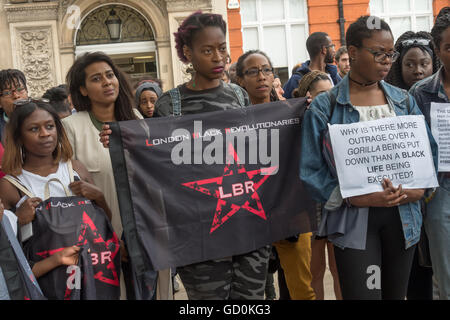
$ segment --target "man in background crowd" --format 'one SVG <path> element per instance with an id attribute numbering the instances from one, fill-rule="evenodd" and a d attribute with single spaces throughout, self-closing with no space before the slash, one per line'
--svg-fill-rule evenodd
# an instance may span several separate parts
<path id="1" fill-rule="evenodd" d="M 348 52 L 346 46 L 341 46 L 336 53 L 335 58 L 335 59 L 338 69 L 339 76 L 342 78 L 350 71 L 350 64 Z"/>

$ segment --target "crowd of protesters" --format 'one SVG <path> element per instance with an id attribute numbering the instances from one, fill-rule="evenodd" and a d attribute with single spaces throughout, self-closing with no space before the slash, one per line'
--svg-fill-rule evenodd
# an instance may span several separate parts
<path id="1" fill-rule="evenodd" d="M 305 43 L 310 59 L 295 67 L 290 78 L 283 86 L 268 55 L 260 50 L 246 51 L 235 63 L 231 63 L 226 41 L 226 24 L 221 15 L 197 12 L 185 19 L 175 34 L 176 51 L 181 62 L 192 64 L 192 79 L 165 93 L 159 79 L 141 78 L 132 87 L 127 77 L 106 54 L 100 52 L 88 53 L 77 58 L 67 75 L 65 84 L 47 90 L 40 100 L 29 97 L 26 77 L 19 69 L 0 70 L 0 174 L 7 177 L 0 180 L 0 218 L 9 221 L 21 242 L 33 241 L 32 232 L 24 238 L 25 230 L 33 223 L 36 208 L 45 198 L 45 186 L 51 185 L 50 196 L 63 196 L 68 188 L 71 194 L 86 197 L 103 209 L 120 241 L 120 253 L 123 271 L 120 278 L 121 299 L 133 299 L 133 278 L 125 271 L 130 268 L 108 144 L 111 129 L 104 123 L 157 117 L 176 116 L 240 108 L 294 98 L 306 98 L 309 105 L 302 123 L 300 179 L 316 203 L 319 231 L 292 236 L 244 254 L 202 262 L 157 272 L 156 290 L 149 295 L 149 299 L 172 299 L 177 287 L 174 275 L 178 273 L 189 298 L 194 300 L 215 299 L 275 299 L 273 273 L 277 271 L 281 299 L 305 300 L 324 299 L 324 278 L 327 254 L 336 299 L 413 299 L 431 300 L 435 289 L 440 299 L 450 299 L 449 225 L 450 209 L 450 172 L 438 172 L 439 187 L 434 189 L 404 189 L 388 179 L 381 181 L 383 191 L 343 199 L 336 174 L 323 151 L 323 135 L 329 124 L 355 123 L 402 115 L 424 115 L 428 126 L 429 141 L 436 165 L 438 147 L 431 134 L 430 103 L 450 103 L 450 7 L 444 7 L 437 16 L 431 32 L 406 32 L 395 42 L 390 26 L 380 18 L 379 28 L 370 28 L 367 15 L 348 26 L 345 45 L 336 50 L 331 38 L 324 32 L 313 32 Z M 73 244 L 38 262 L 28 261 L 37 280 L 59 266 L 77 264 L 80 248 Z M 371 264 L 381 268 L 381 286 L 375 290 L 367 286 L 367 268 Z M 0 299 L 9 297 L 0 268 Z M 330 236 L 338 225 L 345 233 L 337 238 Z"/>

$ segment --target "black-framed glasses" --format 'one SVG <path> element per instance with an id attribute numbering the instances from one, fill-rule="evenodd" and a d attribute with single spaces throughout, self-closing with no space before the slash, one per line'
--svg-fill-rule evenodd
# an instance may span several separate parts
<path id="1" fill-rule="evenodd" d="M 332 47 L 335 48 L 335 44 L 331 44 L 323 47 L 328 48 Z"/>
<path id="2" fill-rule="evenodd" d="M 14 92 L 21 93 L 27 88 L 23 87 L 17 87 L 17 88 L 9 90 L 5 90 L 1 92 L 0 93 L 0 97 L 2 96 L 7 97 L 12 96 Z"/>
<path id="3" fill-rule="evenodd" d="M 43 98 L 27 98 L 25 99 L 19 99 L 13 102 L 13 103 L 16 107 L 25 105 L 29 103 L 49 103 L 50 101 L 50 100 Z"/>
<path id="4" fill-rule="evenodd" d="M 386 57 L 390 59 L 392 63 L 396 61 L 400 55 L 400 53 L 396 51 L 395 51 L 391 53 L 383 52 L 379 51 L 375 51 L 369 48 L 363 47 L 362 48 L 370 52 L 374 57 L 375 62 L 376 62 L 380 63 L 385 61 Z"/>
<path id="5" fill-rule="evenodd" d="M 405 47 L 415 45 L 415 44 L 425 46 L 429 46 L 431 40 L 429 39 L 418 38 L 415 38 L 411 39 L 405 40 L 401 42 L 402 46 Z"/>
<path id="6" fill-rule="evenodd" d="M 255 77 L 261 72 L 266 76 L 274 75 L 273 74 L 273 68 L 267 67 L 263 67 L 265 68 L 251 68 L 245 71 L 244 74 L 250 77 Z"/>

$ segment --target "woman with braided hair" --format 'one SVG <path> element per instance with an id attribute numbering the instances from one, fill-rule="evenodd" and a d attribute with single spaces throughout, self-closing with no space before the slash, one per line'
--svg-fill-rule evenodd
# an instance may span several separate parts
<path id="1" fill-rule="evenodd" d="M 394 62 L 390 71 L 385 80 L 387 82 L 403 89 L 408 90 L 417 82 L 437 72 L 440 66 L 440 62 L 439 59 L 433 50 L 432 37 L 430 33 L 423 31 L 415 33 L 411 31 L 407 31 L 400 36 L 396 42 L 394 49 L 400 53 L 400 57 Z"/>
<path id="2" fill-rule="evenodd" d="M 386 82 L 406 90 L 408 90 L 416 83 L 428 77 L 437 72 L 440 66 L 440 62 L 438 56 L 434 53 L 431 34 L 423 31 L 415 33 L 411 31 L 407 31 L 400 36 L 395 45 L 395 50 L 400 53 L 399 59 L 393 63 L 391 70 L 386 78 Z M 407 300 L 433 300 L 432 268 L 420 265 L 419 251 L 416 250 L 411 271 L 408 287 Z M 421 231 L 425 233 L 424 227 Z M 420 240 L 424 242 L 425 237 Z M 423 245 L 428 246 L 425 242 Z"/>
<path id="3" fill-rule="evenodd" d="M 437 280 L 439 291 L 439 298 L 445 300 L 450 300 L 450 256 L 448 246 L 450 239 L 450 172 L 445 172 L 441 171 L 438 175 L 439 186 L 431 197 L 427 197 L 426 210 L 426 215 L 424 220 L 424 224 L 428 237 L 430 245 L 430 254 L 432 263 L 433 273 Z M 436 56 L 440 59 L 442 66 L 439 70 L 430 77 L 415 84 L 409 91 L 417 101 L 419 107 L 424 115 L 429 126 L 433 120 L 431 118 L 431 103 L 450 103 L 450 5 L 441 9 L 436 18 L 435 23 L 431 31 L 433 44 Z M 448 125 L 442 129 L 448 130 Z"/>
<path id="4" fill-rule="evenodd" d="M 337 270 L 334 254 L 334 248 L 332 243 L 328 241 L 326 236 L 313 235 L 311 238 L 311 264 L 310 269 L 312 277 L 311 285 L 314 291 L 317 300 L 324 300 L 325 296 L 324 291 L 324 278 L 326 267 L 325 249 L 327 249 L 328 255 L 328 260 L 329 268 L 333 278 L 333 286 L 336 300 L 342 300 L 342 297 Z M 311 100 L 321 93 L 331 90 L 333 85 L 327 73 L 317 70 L 315 70 L 305 75 L 299 82 L 298 88 L 293 91 L 293 97 L 306 97 Z M 317 210 L 321 210 L 322 206 L 317 203 Z"/>
<path id="5" fill-rule="evenodd" d="M 310 72 L 304 76 L 305 79 L 302 78 L 299 82 L 298 88 L 293 91 L 293 97 L 306 97 L 312 99 L 319 94 L 327 91 L 331 89 L 333 85 L 331 83 L 329 76 L 325 73 L 319 70 L 315 70 Z"/>

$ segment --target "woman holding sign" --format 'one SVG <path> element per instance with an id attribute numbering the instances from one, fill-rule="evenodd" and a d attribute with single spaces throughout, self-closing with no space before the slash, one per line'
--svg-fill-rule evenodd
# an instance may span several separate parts
<path id="1" fill-rule="evenodd" d="M 450 7 L 444 7 L 438 15 L 436 19 L 435 24 L 431 32 L 436 55 L 439 57 L 443 65 L 440 70 L 430 77 L 418 83 L 411 88 L 410 92 L 416 99 L 430 127 L 437 129 L 442 129 L 443 135 L 441 139 L 435 136 L 436 140 L 440 140 L 439 150 L 442 151 L 446 148 L 448 151 L 449 146 L 444 144 L 445 138 L 445 133 L 449 130 L 448 125 L 450 109 Z M 450 175 L 448 161 L 448 154 L 445 160 L 445 154 L 440 154 L 439 169 L 439 173 L 438 178 L 440 186 L 432 196 L 427 198 L 427 211 L 424 222 L 425 229 L 429 238 L 430 248 L 430 253 L 432 262 L 433 272 L 438 282 L 440 299 L 450 300 L 450 257 L 448 245 L 450 241 Z M 436 126 L 437 120 L 437 112 L 433 112 L 433 108 L 440 111 L 444 116 L 438 127 Z M 446 126 L 441 124 L 446 122 Z M 435 130 L 438 134 L 440 130 Z"/>
<path id="2" fill-rule="evenodd" d="M 335 246 L 335 255 L 341 287 L 343 299 L 404 299 L 407 289 L 409 274 L 416 244 L 419 240 L 422 221 L 419 201 L 424 193 L 424 189 L 403 189 L 401 185 L 397 187 L 387 178 L 381 182 L 382 191 L 350 197 L 346 199 L 342 198 L 333 158 L 328 156 L 330 149 L 326 142 L 327 124 L 348 124 L 404 115 L 420 115 L 421 113 L 414 99 L 403 90 L 392 86 L 383 81 L 399 54 L 394 49 L 393 35 L 388 24 L 376 17 L 365 16 L 360 18 L 348 28 L 346 36 L 347 47 L 351 63 L 351 72 L 336 86 L 328 93 L 321 94 L 313 100 L 310 109 L 306 111 L 303 122 L 302 149 L 300 164 L 300 177 L 316 201 L 323 203 L 325 208 L 319 230 L 319 236 L 328 236 Z M 435 144 L 430 133 L 429 138 L 435 151 Z"/>

